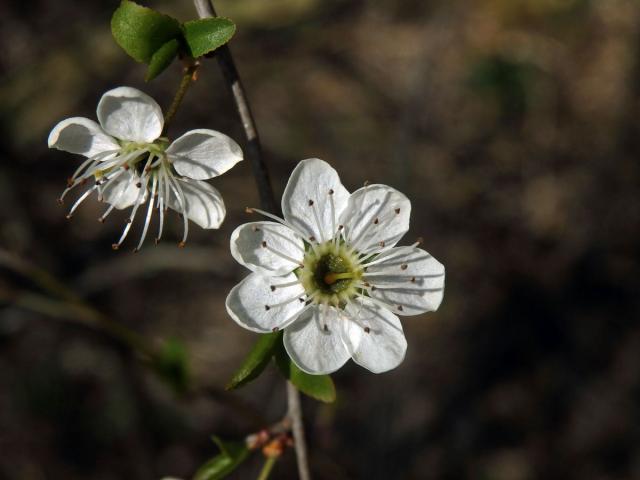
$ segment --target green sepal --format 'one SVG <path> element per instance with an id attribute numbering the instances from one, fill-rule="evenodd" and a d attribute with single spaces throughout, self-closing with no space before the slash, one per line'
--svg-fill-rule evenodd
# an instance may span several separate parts
<path id="1" fill-rule="evenodd" d="M 211 437 L 219 448 L 221 453 L 211 459 L 201 466 L 194 476 L 192 480 L 216 480 L 224 478 L 235 470 L 249 455 L 250 451 L 244 442 L 226 442 L 215 436 Z"/>
<path id="2" fill-rule="evenodd" d="M 278 347 L 275 352 L 274 358 L 280 372 L 299 390 L 303 393 L 315 399 L 326 403 L 330 403 L 336 401 L 336 390 L 333 381 L 329 375 L 312 375 L 304 372 L 295 365 L 288 355 L 282 343 L 279 343 Z"/>
<path id="3" fill-rule="evenodd" d="M 164 344 L 153 361 L 153 366 L 160 377 L 177 393 L 185 393 L 189 388 L 191 378 L 187 352 L 185 346 L 178 340 L 174 338 L 169 338 Z"/>
<path id="4" fill-rule="evenodd" d="M 180 22 L 173 18 L 128 0 L 123 0 L 112 16 L 111 23 L 112 34 L 117 43 L 136 61 L 149 64 L 154 54 L 164 47 L 170 40 L 180 38 L 182 34 Z"/>
<path id="5" fill-rule="evenodd" d="M 273 333 L 261 335 L 242 364 L 225 387 L 229 391 L 240 387 L 258 377 L 266 367 L 271 359 L 277 346 L 282 344 L 282 332 L 275 332 Z"/>
<path id="6" fill-rule="evenodd" d="M 193 58 L 197 58 L 213 51 L 228 42 L 234 34 L 236 29 L 234 22 L 229 19 L 221 17 L 215 17 L 190 21 L 183 24 L 183 33 L 189 52 Z"/>

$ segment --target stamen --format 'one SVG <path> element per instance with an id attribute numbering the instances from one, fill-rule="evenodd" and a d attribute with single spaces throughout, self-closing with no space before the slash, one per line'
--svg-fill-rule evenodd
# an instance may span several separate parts
<path id="1" fill-rule="evenodd" d="M 325 241 L 325 237 L 319 215 L 316 207 L 314 201 L 310 199 L 307 204 L 312 208 L 315 221 L 318 231 L 320 238 L 321 243 Z"/>
<path id="2" fill-rule="evenodd" d="M 156 191 L 158 181 L 155 175 L 153 175 L 152 186 L 151 197 L 148 203 L 147 213 L 142 233 L 141 238 L 138 245 L 134 251 L 139 251 L 143 243 L 146 236 L 150 221 L 153 210 L 154 203 L 154 199 Z"/>
<path id="3" fill-rule="evenodd" d="M 272 308 L 277 308 L 291 303 L 295 301 L 299 301 L 300 297 L 304 297 L 305 293 L 304 291 L 295 296 L 281 302 L 275 304 L 271 304 L 265 305 L 265 310 L 269 310 Z"/>
<path id="4" fill-rule="evenodd" d="M 167 176 L 169 179 L 170 185 L 179 202 L 183 219 L 183 236 L 182 240 L 178 245 L 181 249 L 185 246 L 188 233 L 188 220 L 186 212 L 186 201 L 184 197 L 184 193 L 177 179 L 173 175 L 170 171 L 166 171 Z"/>
<path id="5" fill-rule="evenodd" d="M 302 265 L 302 262 L 299 260 L 294 259 L 294 258 L 279 251 L 269 246 L 267 242 L 266 241 L 262 241 L 261 246 L 276 255 L 280 257 L 297 265 Z"/>
<path id="6" fill-rule="evenodd" d="M 135 218 L 135 216 L 144 196 L 148 182 L 149 177 L 143 174 L 142 178 L 144 183 L 144 188 L 140 188 L 134 205 L 130 216 L 128 220 L 124 230 L 119 240 L 116 245 L 117 245 L 116 250 L 121 245 L 127 236 Z M 147 160 L 147 165 L 149 162 Z"/>
<path id="7" fill-rule="evenodd" d="M 271 285 L 270 287 L 271 291 L 274 291 L 278 288 L 283 288 L 297 285 L 302 283 L 298 280 L 290 282 L 281 284 L 279 284 Z"/>
<path id="8" fill-rule="evenodd" d="M 98 188 L 98 187 L 94 185 L 94 186 L 85 191 L 76 201 L 71 208 L 69 212 L 66 217 L 70 220 L 72 216 L 75 211 L 78 207 L 92 192 Z"/>
<path id="9" fill-rule="evenodd" d="M 97 219 L 102 223 L 104 223 L 105 219 L 115 207 L 124 194 L 129 188 L 134 179 L 134 175 L 131 175 L 125 186 L 123 188 L 116 196 L 112 201 L 111 204 L 102 216 Z"/>
<path id="10" fill-rule="evenodd" d="M 306 238 L 305 234 L 303 233 L 296 227 L 282 218 L 270 213 L 260 209 L 252 207 L 245 207 L 245 212 L 249 214 L 256 213 L 260 214 L 277 222 L 289 228 L 302 239 Z"/>

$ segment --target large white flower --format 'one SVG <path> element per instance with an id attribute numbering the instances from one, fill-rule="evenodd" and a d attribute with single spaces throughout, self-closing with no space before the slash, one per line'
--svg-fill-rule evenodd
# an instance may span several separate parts
<path id="1" fill-rule="evenodd" d="M 104 93 L 96 109 L 99 123 L 86 118 L 76 117 L 63 120 L 52 129 L 48 139 L 49 147 L 88 157 L 70 178 L 60 198 L 61 203 L 69 191 L 79 185 L 91 184 L 72 206 L 68 215 L 69 219 L 78 207 L 91 193 L 96 192 L 99 200 L 111 204 L 98 220 L 103 221 L 114 208 L 121 209 L 132 207 L 131 213 L 120 239 L 112 247 L 117 250 L 127 236 L 139 207 L 148 202 L 142 234 L 136 250 L 140 248 L 146 236 L 154 208 L 159 210 L 159 228 L 156 242 L 161 238 L 165 211 L 170 208 L 182 214 L 184 225 L 183 238 L 179 245 L 184 246 L 188 233 L 188 218 L 205 229 L 218 228 L 224 219 L 226 211 L 221 194 L 204 180 L 220 175 L 242 160 L 242 151 L 235 141 L 220 132 L 204 129 L 189 131 L 171 143 L 162 135 L 164 120 L 160 106 L 148 95 L 132 87 L 119 87 Z"/>
<path id="2" fill-rule="evenodd" d="M 401 324 L 396 314 L 414 315 L 437 310 L 443 298 L 445 269 L 443 265 L 416 244 L 402 247 L 394 246 L 408 230 L 411 204 L 403 194 L 386 185 L 368 185 L 350 194 L 341 183 L 336 171 L 321 159 L 310 159 L 300 162 L 291 175 L 282 200 L 283 219 L 256 209 L 250 209 L 275 220 L 249 223 L 240 226 L 232 234 L 230 248 L 235 259 L 253 272 L 232 290 L 226 300 L 227 311 L 240 326 L 256 332 L 265 333 L 284 329 L 284 345 L 289 355 L 298 367 L 311 374 L 325 374 L 337 370 L 350 358 L 372 372 L 379 373 L 395 368 L 404 358 L 407 345 Z"/>

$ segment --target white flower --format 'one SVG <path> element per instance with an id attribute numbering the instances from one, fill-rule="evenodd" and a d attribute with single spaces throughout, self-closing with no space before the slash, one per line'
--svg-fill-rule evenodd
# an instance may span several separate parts
<path id="1" fill-rule="evenodd" d="M 112 247 L 117 250 L 127 236 L 138 209 L 148 201 L 142 234 L 136 250 L 140 249 L 148 230 L 154 207 L 159 210 L 159 227 L 156 243 L 162 235 L 165 212 L 169 207 L 183 216 L 184 232 L 180 246 L 184 246 L 188 233 L 188 218 L 205 229 L 218 228 L 224 219 L 226 211 L 221 194 L 204 180 L 220 175 L 242 160 L 242 150 L 232 139 L 217 131 L 202 129 L 189 131 L 171 143 L 162 135 L 164 120 L 160 106 L 148 95 L 132 87 L 119 87 L 104 93 L 97 107 L 98 123 L 86 118 L 76 117 L 63 120 L 52 129 L 47 142 L 50 147 L 87 157 L 68 181 L 68 187 L 60 197 L 60 203 L 73 187 L 91 182 L 90 186 L 71 207 L 68 218 L 91 193 L 96 192 L 99 200 L 111 204 L 98 220 L 103 221 L 114 208 L 121 209 L 132 207 L 131 213 L 120 239 Z"/>
<path id="2" fill-rule="evenodd" d="M 340 182 L 337 172 L 321 159 L 310 159 L 300 162 L 291 175 L 282 200 L 283 219 L 256 209 L 250 209 L 275 220 L 249 223 L 240 226 L 232 234 L 230 248 L 235 259 L 253 272 L 232 290 L 226 300 L 227 311 L 240 326 L 256 332 L 265 333 L 284 329 L 284 345 L 289 355 L 298 367 L 311 374 L 325 374 L 337 370 L 350 358 L 374 373 L 387 371 L 399 365 L 404 358 L 407 344 L 397 314 L 414 315 L 436 310 L 443 299 L 445 267 L 428 253 L 414 245 L 401 247 L 394 246 L 408 230 L 411 204 L 403 194 L 386 185 L 368 185 L 350 194 Z"/>

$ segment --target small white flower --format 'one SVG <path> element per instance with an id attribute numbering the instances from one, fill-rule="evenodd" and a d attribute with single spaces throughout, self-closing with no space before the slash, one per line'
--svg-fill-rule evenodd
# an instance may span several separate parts
<path id="1" fill-rule="evenodd" d="M 399 365 L 404 358 L 407 344 L 397 314 L 414 315 L 436 310 L 443 299 L 445 267 L 417 245 L 398 247 L 394 246 L 408 230 L 411 204 L 403 194 L 386 185 L 368 185 L 350 194 L 340 182 L 337 172 L 321 159 L 310 159 L 300 162 L 291 175 L 282 199 L 283 219 L 256 209 L 250 209 L 275 220 L 249 223 L 240 226 L 232 234 L 230 248 L 235 259 L 253 272 L 232 290 L 226 300 L 227 311 L 240 326 L 256 332 L 265 333 L 284 329 L 284 345 L 289 355 L 298 367 L 311 374 L 325 374 L 337 370 L 350 358 L 374 373 L 387 371 Z"/>
<path id="2" fill-rule="evenodd" d="M 79 185 L 91 184 L 72 206 L 68 215 L 69 219 L 78 207 L 91 193 L 96 192 L 99 200 L 111 204 L 98 220 L 103 221 L 114 208 L 121 209 L 132 207 L 131 213 L 120 239 L 112 247 L 117 250 L 128 234 L 139 207 L 148 202 L 142 234 L 136 250 L 140 249 L 148 230 L 154 207 L 159 210 L 159 227 L 156 243 L 162 235 L 165 211 L 170 208 L 180 213 L 183 218 L 184 230 L 180 246 L 184 246 L 188 233 L 188 218 L 205 229 L 218 228 L 224 219 L 226 211 L 221 194 L 204 180 L 220 175 L 242 160 L 242 151 L 235 141 L 220 132 L 204 129 L 189 131 L 171 143 L 162 134 L 164 119 L 160 106 L 148 95 L 132 87 L 119 87 L 104 93 L 96 110 L 99 123 L 86 118 L 76 117 L 63 120 L 52 129 L 47 142 L 49 147 L 88 157 L 68 180 L 68 186 L 60 197 L 61 204 L 68 191 Z"/>

